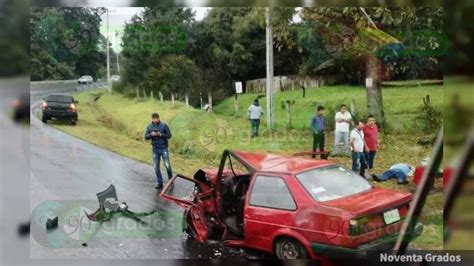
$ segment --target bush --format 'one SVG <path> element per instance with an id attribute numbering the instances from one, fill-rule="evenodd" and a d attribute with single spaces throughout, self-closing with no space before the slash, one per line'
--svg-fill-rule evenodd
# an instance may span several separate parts
<path id="1" fill-rule="evenodd" d="M 430 96 L 428 95 L 423 98 L 423 104 L 418 108 L 417 113 L 415 119 L 419 128 L 425 133 L 434 133 L 441 127 L 442 123 L 442 113 L 441 109 L 432 105 L 430 101 Z"/>

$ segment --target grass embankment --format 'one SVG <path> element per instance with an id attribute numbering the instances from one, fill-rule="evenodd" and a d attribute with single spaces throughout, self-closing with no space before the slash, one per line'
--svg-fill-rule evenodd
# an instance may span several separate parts
<path id="1" fill-rule="evenodd" d="M 332 113 L 343 103 L 349 106 L 352 100 L 354 101 L 357 116 L 362 117 L 367 116 L 366 109 L 367 104 L 366 97 L 366 89 L 362 87 L 346 86 L 335 86 L 318 89 L 306 90 L 306 98 L 302 98 L 302 91 L 289 91 L 275 94 L 274 101 L 277 119 L 276 123 L 278 127 L 286 127 L 286 110 L 282 107 L 283 101 L 296 101 L 291 108 L 292 128 L 305 129 L 309 127 L 309 123 L 316 107 L 319 105 L 326 107 L 328 116 Z M 422 98 L 430 94 L 431 102 L 434 106 L 442 107 L 443 101 L 443 86 L 424 86 L 422 87 L 411 87 L 385 88 L 383 91 L 383 101 L 386 120 L 391 134 L 419 134 L 420 130 L 416 125 L 415 118 L 418 107 L 423 104 Z M 214 111 L 219 114 L 234 115 L 234 97 L 230 97 L 214 108 Z M 244 94 L 239 97 L 239 103 L 241 110 L 238 115 L 242 116 L 245 115 L 245 110 L 258 95 L 254 94 Z M 259 100 L 264 107 L 266 103 L 266 100 L 264 96 Z"/>
<path id="2" fill-rule="evenodd" d="M 182 103 L 174 104 L 148 99 L 128 99 L 118 94 L 111 94 L 100 92 L 85 92 L 75 95 L 78 101 L 79 119 L 77 127 L 52 121 L 54 126 L 72 135 L 102 147 L 146 163 L 151 163 L 150 145 L 143 140 L 144 129 L 149 122 L 151 113 L 156 111 L 160 113 L 161 119 L 170 125 L 173 136 L 170 142 L 171 157 L 174 170 L 190 176 L 200 167 L 215 167 L 222 151 L 226 148 L 287 154 L 310 149 L 312 141 L 308 126 L 316 105 L 322 104 L 330 111 L 335 109 L 341 102 L 348 104 L 353 98 L 360 115 L 365 115 L 366 91 L 361 87 L 338 86 L 311 90 L 307 90 L 305 99 L 301 98 L 301 92 L 297 91 L 279 93 L 275 95 L 277 124 L 278 129 L 271 134 L 265 130 L 265 124 L 261 125 L 261 136 L 255 140 L 250 138 L 249 124 L 246 118 L 246 108 L 258 95 L 240 95 L 240 113 L 234 114 L 233 96 L 214 108 L 214 113 L 209 114 L 189 107 Z M 411 88 L 384 89 L 384 103 L 387 122 L 390 126 L 390 134 L 382 134 L 382 145 L 377 155 L 375 170 L 380 173 L 395 163 L 404 162 L 416 165 L 425 157 L 430 155 L 431 150 L 430 146 L 419 146 L 417 140 L 424 137 L 415 126 L 414 118 L 424 96 L 430 94 L 432 103 L 438 106 L 442 105 L 442 86 Z M 438 192 L 430 196 L 427 211 L 423 219 L 426 224 L 426 233 L 413 244 L 417 247 L 431 249 L 442 248 L 442 194 Z M 295 100 L 292 110 L 292 129 L 285 129 L 286 111 L 281 108 L 279 103 L 284 100 Z M 383 182 L 381 186 L 403 189 L 414 189 L 409 186 L 398 187 L 394 182 Z M 329 132 L 326 147 L 332 150 L 333 134 Z M 350 158 L 336 158 L 334 159 L 350 167 Z M 265 99 L 261 98 L 261 104 L 265 107 Z"/>

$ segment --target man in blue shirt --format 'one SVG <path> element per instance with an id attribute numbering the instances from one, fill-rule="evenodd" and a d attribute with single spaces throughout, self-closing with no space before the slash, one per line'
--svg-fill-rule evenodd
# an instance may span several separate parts
<path id="1" fill-rule="evenodd" d="M 163 189 L 163 180 L 162 175 L 160 169 L 160 161 L 162 157 L 168 176 L 169 181 L 172 177 L 172 171 L 169 157 L 168 146 L 168 139 L 171 138 L 171 133 L 169 127 L 164 123 L 160 121 L 159 113 L 153 113 L 152 115 L 151 124 L 148 125 L 146 129 L 144 138 L 151 141 L 152 149 L 152 153 L 153 163 L 157 179 L 157 183 L 156 189 Z"/>
<path id="2" fill-rule="evenodd" d="M 312 117 L 311 123 L 311 127 L 313 135 L 313 152 L 316 152 L 316 149 L 319 148 L 319 151 L 322 152 L 324 151 L 325 139 L 325 132 L 326 130 L 324 114 L 324 107 L 322 106 L 318 106 L 316 115 Z M 312 158 L 313 158 L 317 157 L 313 153 Z M 323 156 L 321 153 L 321 158 L 323 158 Z"/>

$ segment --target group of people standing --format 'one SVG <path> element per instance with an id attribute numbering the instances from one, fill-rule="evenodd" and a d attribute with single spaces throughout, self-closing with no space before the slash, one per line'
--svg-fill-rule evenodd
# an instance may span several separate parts
<path id="1" fill-rule="evenodd" d="M 342 104 L 335 116 L 335 138 L 332 156 L 339 156 L 339 149 L 340 143 L 343 143 L 343 151 L 344 155 L 352 157 L 352 170 L 360 173 L 360 175 L 365 176 L 365 170 L 368 169 L 370 175 L 372 174 L 376 153 L 379 146 L 379 133 L 375 118 L 372 114 L 368 116 L 365 124 L 363 120 L 354 121 L 351 114 L 347 109 L 346 105 Z M 313 152 L 319 151 L 325 153 L 325 138 L 327 129 L 326 127 L 325 108 L 322 106 L 317 106 L 316 113 L 311 120 L 311 128 L 313 135 Z M 251 127 L 251 138 L 257 137 L 261 118 L 263 114 L 263 110 L 257 98 L 248 108 L 248 117 Z M 349 129 L 353 126 L 352 130 Z"/>
<path id="2" fill-rule="evenodd" d="M 352 157 L 352 170 L 359 173 L 360 175 L 365 176 L 365 170 L 368 169 L 371 175 L 373 170 L 376 153 L 380 143 L 379 138 L 379 133 L 374 115 L 368 115 L 366 123 L 362 120 L 353 121 L 352 115 L 347 109 L 346 105 L 342 104 L 335 116 L 334 144 L 332 156 L 339 156 L 339 148 L 341 141 L 343 144 L 343 151 L 344 155 Z M 316 113 L 311 120 L 311 128 L 313 135 L 313 152 L 319 151 L 324 153 L 326 131 L 327 131 L 326 125 L 325 110 L 323 106 L 317 106 Z M 353 126 L 352 130 L 349 129 Z"/>
<path id="3" fill-rule="evenodd" d="M 343 145 L 343 151 L 344 155 L 352 157 L 352 170 L 364 176 L 366 168 L 371 175 L 376 154 L 379 145 L 379 133 L 375 118 L 372 114 L 368 116 L 365 124 L 363 120 L 353 121 L 351 113 L 347 111 L 347 106 L 342 104 L 335 116 L 335 140 L 332 156 L 339 156 L 339 146 L 342 141 Z M 152 156 L 154 168 L 157 179 L 157 184 L 156 189 L 163 189 L 163 178 L 160 169 L 160 161 L 163 160 L 167 172 L 168 180 L 172 178 L 172 172 L 168 149 L 168 141 L 171 137 L 171 132 L 168 126 L 161 121 L 158 113 L 151 114 L 151 122 L 146 128 L 144 138 L 150 141 L 152 146 Z M 325 152 L 325 139 L 327 130 L 325 114 L 325 108 L 322 106 L 317 106 L 316 113 L 311 120 L 311 128 L 313 135 L 313 152 L 318 151 Z M 261 118 L 263 114 L 263 110 L 257 98 L 248 109 L 248 116 L 251 126 L 252 138 L 257 137 Z M 352 132 L 349 130 L 353 126 Z"/>

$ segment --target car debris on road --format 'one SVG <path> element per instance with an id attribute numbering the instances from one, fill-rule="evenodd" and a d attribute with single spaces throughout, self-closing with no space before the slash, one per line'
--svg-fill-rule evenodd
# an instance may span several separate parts
<path id="1" fill-rule="evenodd" d="M 56 229 L 58 226 L 58 218 L 57 216 L 53 218 L 48 218 L 46 224 L 46 230 L 48 230 L 48 231 Z"/>
<path id="2" fill-rule="evenodd" d="M 94 221 L 109 221 L 114 215 L 119 214 L 123 215 L 130 218 L 140 221 L 139 218 L 151 215 L 157 211 L 153 211 L 141 213 L 137 213 L 129 210 L 126 202 L 119 203 L 118 198 L 115 187 L 112 183 L 107 189 L 96 194 L 99 202 L 99 208 L 95 212 L 91 214 L 85 213 L 89 220 Z"/>

